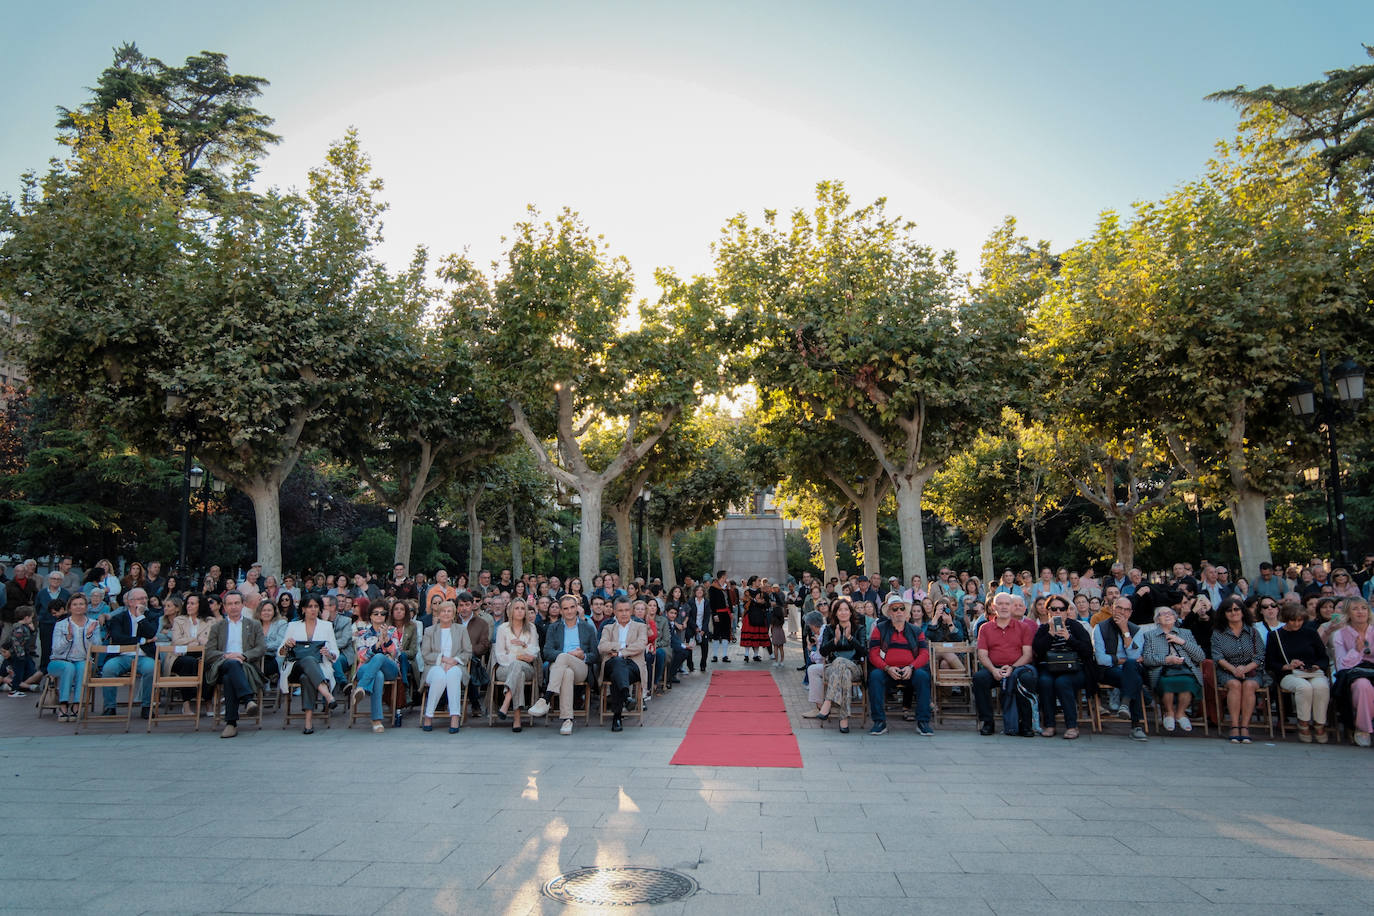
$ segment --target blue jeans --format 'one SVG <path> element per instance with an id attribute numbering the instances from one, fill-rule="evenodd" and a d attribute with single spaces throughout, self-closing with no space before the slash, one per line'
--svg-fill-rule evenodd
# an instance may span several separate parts
<path id="1" fill-rule="evenodd" d="M 147 708 L 150 703 L 154 665 L 153 659 L 140 653 L 137 662 L 139 702 L 142 707 Z M 101 677 L 121 677 L 127 675 L 132 667 L 131 656 L 127 654 L 120 654 L 103 663 L 101 670 Z M 102 690 L 104 709 L 116 708 L 117 703 L 117 688 L 106 687 Z"/>
<path id="2" fill-rule="evenodd" d="M 78 661 L 50 660 L 48 669 L 49 673 L 58 679 L 58 697 L 60 703 L 74 702 L 75 698 L 79 698 L 85 674 L 86 661 L 83 659 Z"/>
<path id="3" fill-rule="evenodd" d="M 1064 716 L 1066 728 L 1078 728 L 1078 693 L 1084 688 L 1085 676 L 1081 670 L 1076 672 L 1056 674 L 1040 669 L 1037 673 L 1040 716 L 1042 728 L 1053 728 L 1056 720 L 1055 703 L 1057 699 Z"/>
<path id="4" fill-rule="evenodd" d="M 667 650 L 663 648 L 657 648 L 646 654 L 647 671 L 648 671 L 650 685 L 657 684 L 659 677 L 659 672 L 663 670 L 667 660 Z"/>
<path id="5" fill-rule="evenodd" d="M 372 721 L 380 721 L 383 717 L 383 697 L 385 681 L 397 679 L 399 668 L 396 662 L 384 654 L 378 654 L 370 657 L 358 670 L 357 684 L 369 695 Z"/>
<path id="6" fill-rule="evenodd" d="M 909 699 L 911 691 L 915 692 L 915 712 L 918 723 L 928 724 L 930 720 L 931 677 L 928 668 L 914 669 L 910 681 L 899 681 L 890 678 L 884 670 L 875 667 L 869 673 L 868 684 L 870 715 L 875 725 L 886 722 L 885 706 L 886 693 L 889 682 L 908 693 Z"/>

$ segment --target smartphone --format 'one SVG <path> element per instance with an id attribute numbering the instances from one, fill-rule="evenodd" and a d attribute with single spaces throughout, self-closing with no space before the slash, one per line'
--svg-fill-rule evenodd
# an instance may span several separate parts
<path id="1" fill-rule="evenodd" d="M 1062 629 L 1064 625 L 1064 617 L 1056 615 L 1051 618 L 1052 626 L 1056 629 Z"/>

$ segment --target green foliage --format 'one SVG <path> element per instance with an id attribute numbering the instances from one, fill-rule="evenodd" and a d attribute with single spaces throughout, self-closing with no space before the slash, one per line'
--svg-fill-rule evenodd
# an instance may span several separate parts
<path id="1" fill-rule="evenodd" d="M 1268 519 L 1270 541 L 1277 561 L 1305 563 L 1311 556 L 1323 554 L 1325 545 L 1325 518 L 1319 521 L 1298 509 L 1291 501 L 1277 500 L 1271 505 Z"/>
<path id="2" fill-rule="evenodd" d="M 181 170 L 192 187 L 208 191 L 221 183 L 227 169 L 257 157 L 281 138 L 267 130 L 274 120 L 252 106 L 269 82 L 260 77 L 230 73 L 224 53 L 206 52 L 188 57 L 182 66 L 171 66 L 143 54 L 133 43 L 127 43 L 115 49 L 113 64 L 103 72 L 93 90 L 93 98 L 74 111 L 63 108 L 57 127 L 78 132 L 83 117 L 104 116 L 126 103 L 135 115 L 156 112 L 174 140 Z"/>
<path id="3" fill-rule="evenodd" d="M 391 568 L 395 549 L 395 534 L 386 528 L 375 527 L 364 530 L 342 554 L 339 561 L 341 567 L 350 574 L 364 569 L 381 573 Z"/>

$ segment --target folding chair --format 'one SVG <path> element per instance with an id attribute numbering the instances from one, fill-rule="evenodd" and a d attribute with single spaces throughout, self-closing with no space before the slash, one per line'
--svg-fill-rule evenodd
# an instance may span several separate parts
<path id="1" fill-rule="evenodd" d="M 1250 723 L 1228 723 L 1230 716 L 1229 709 L 1225 701 L 1225 695 L 1220 689 L 1216 678 L 1212 676 L 1210 685 L 1213 703 L 1217 713 L 1216 724 L 1219 738 L 1228 738 L 1227 731 L 1230 727 L 1250 727 Z M 1255 713 L 1264 712 L 1259 728 L 1267 728 L 1269 737 L 1273 740 L 1275 729 L 1275 720 L 1273 702 L 1269 690 L 1262 686 L 1256 688 L 1256 698 Z"/>
<path id="2" fill-rule="evenodd" d="M 504 683 L 499 683 L 494 670 L 492 670 L 488 687 L 488 704 L 487 717 L 489 726 L 494 726 L 497 718 L 496 713 L 499 703 L 503 700 L 506 689 Z M 540 676 L 543 668 L 537 661 L 532 666 L 534 670 L 534 676 L 526 680 L 525 686 L 526 694 L 524 708 L 528 709 L 538 698 L 540 694 Z M 522 715 L 522 720 L 529 717 Z"/>
<path id="3" fill-rule="evenodd" d="M 304 706 L 293 711 L 294 689 L 288 689 L 284 699 L 282 729 L 287 728 L 296 721 L 304 721 L 305 711 Z M 332 728 L 330 708 L 320 700 L 321 707 L 315 710 L 313 715 L 316 720 L 323 719 L 325 727 Z M 298 685 L 290 683 L 289 688 L 299 687 L 303 691 L 308 687 L 302 683 Z"/>
<path id="4" fill-rule="evenodd" d="M 212 689 L 210 702 L 214 711 L 214 725 L 217 729 L 224 724 L 225 718 L 223 707 L 223 695 L 222 684 L 217 682 Z M 253 721 L 257 728 L 261 731 L 266 698 L 267 686 L 265 681 L 263 686 L 253 695 L 253 701 L 258 705 Z M 245 721 L 242 716 L 237 720 L 240 725 Z"/>
<path id="5" fill-rule="evenodd" d="M 134 708 L 137 704 L 136 688 L 139 656 L 143 654 L 139 646 L 107 646 L 91 645 L 87 651 L 86 669 L 79 698 L 78 718 L 75 727 L 75 733 L 79 733 L 82 727 L 93 723 L 118 725 L 118 716 L 112 717 L 92 716 L 91 711 L 97 699 L 96 691 L 106 688 L 127 688 L 128 692 L 124 729 L 126 733 L 130 730 Z M 122 676 L 104 677 L 101 667 L 109 660 L 126 655 L 130 657 L 130 671 Z"/>
<path id="6" fill-rule="evenodd" d="M 384 680 L 383 693 L 383 710 L 385 715 L 388 704 L 392 715 L 399 711 L 403 687 L 402 678 L 398 677 Z M 353 691 L 357 688 L 356 672 L 354 678 L 346 687 L 350 710 L 346 727 L 351 729 L 354 723 L 361 718 L 371 721 L 370 709 L 363 709 L 364 703 L 361 697 L 356 703 L 353 699 Z"/>
<path id="7" fill-rule="evenodd" d="M 622 713 L 622 719 L 628 717 L 637 717 L 641 728 L 644 723 L 644 708 L 645 695 L 644 684 L 640 682 L 632 682 L 630 686 L 630 705 L 625 708 Z M 599 724 L 604 725 L 609 713 L 609 701 L 610 687 L 605 677 L 607 664 L 611 659 L 604 659 L 601 664 L 600 673 L 600 711 Z"/>
<path id="8" fill-rule="evenodd" d="M 865 659 L 859 666 L 859 680 L 851 682 L 850 689 L 851 693 L 850 708 L 854 711 L 850 717 L 852 719 L 857 718 L 859 727 L 867 725 L 868 704 L 867 681 L 868 665 Z M 821 728 L 826 728 L 827 720 L 816 719 Z M 830 718 L 838 718 L 832 708 Z M 851 696 L 855 691 L 858 695 L 857 700 Z"/>
<path id="9" fill-rule="evenodd" d="M 936 723 L 943 724 L 946 717 L 978 721 L 973 696 L 972 679 L 977 663 L 977 644 L 965 642 L 959 643 L 947 642 L 930 644 L 930 671 L 932 679 L 932 701 L 935 706 Z M 954 654 L 961 664 L 958 669 L 940 668 L 938 654 Z M 955 689 L 963 691 L 959 697 L 954 694 Z M 953 711 L 950 707 L 957 707 L 959 711 Z"/>
<path id="10" fill-rule="evenodd" d="M 194 721 L 194 731 L 199 731 L 203 693 L 204 660 L 202 647 L 159 645 L 156 650 L 147 732 L 151 733 L 154 725 L 161 721 Z M 194 689 L 194 708 L 191 714 L 161 712 L 164 691 L 175 689 Z M 196 661 L 195 675 L 178 675 L 170 672 L 173 660 L 186 656 L 193 656 Z M 169 672 L 163 675 L 164 668 Z"/>

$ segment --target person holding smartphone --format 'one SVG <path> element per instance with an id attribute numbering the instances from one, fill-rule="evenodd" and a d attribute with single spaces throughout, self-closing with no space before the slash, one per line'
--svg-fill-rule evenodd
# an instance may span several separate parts
<path id="1" fill-rule="evenodd" d="M 1055 594 L 1046 601 L 1047 621 L 1039 625 L 1031 643 L 1036 666 L 1042 737 L 1055 737 L 1056 699 L 1062 711 L 1066 727 L 1064 738 L 1070 740 L 1079 738 L 1078 717 L 1078 693 L 1086 688 L 1093 694 L 1096 690 L 1095 658 L 1091 636 L 1083 624 L 1071 617 L 1069 601 L 1064 596 Z"/>

